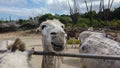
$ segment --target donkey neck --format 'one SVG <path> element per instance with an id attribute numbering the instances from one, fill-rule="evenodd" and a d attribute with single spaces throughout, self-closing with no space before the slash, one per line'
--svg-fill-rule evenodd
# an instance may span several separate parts
<path id="1" fill-rule="evenodd" d="M 52 56 L 44 55 L 42 61 L 42 67 L 40 68 L 60 68 L 60 66 L 62 62 L 60 61 L 60 57 L 56 56 Z M 51 52 L 51 51 L 48 46 L 49 45 L 51 45 L 45 41 L 47 41 L 46 38 L 43 37 L 42 41 L 43 45 L 43 51 L 46 52 Z"/>
<path id="2" fill-rule="evenodd" d="M 47 55 L 43 56 L 42 63 L 42 68 L 60 68 L 61 64 L 61 62 L 60 57 L 54 56 L 45 56 Z"/>

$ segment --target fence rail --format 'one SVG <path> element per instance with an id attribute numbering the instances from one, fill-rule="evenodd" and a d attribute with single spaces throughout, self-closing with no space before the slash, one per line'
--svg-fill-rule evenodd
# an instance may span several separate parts
<path id="1" fill-rule="evenodd" d="M 100 59 L 105 59 L 116 60 L 120 60 L 120 56 L 116 55 L 101 55 L 87 54 L 83 53 L 85 54 L 79 54 L 65 53 L 59 53 L 45 52 L 40 51 L 36 51 L 35 50 L 34 55 L 45 55 L 58 56 L 70 57 L 83 58 L 87 58 Z"/>
<path id="2" fill-rule="evenodd" d="M 74 53 L 58 53 L 48 52 L 38 51 L 34 51 L 33 55 L 44 55 L 57 56 L 70 57 L 82 58 L 86 58 L 99 59 L 103 59 L 116 60 L 120 60 L 120 55 L 96 55 L 92 54 L 78 53 L 74 54 L 76 53 L 72 54 Z M 0 50 L 0 53 L 2 53 L 6 52 L 6 50 Z"/>

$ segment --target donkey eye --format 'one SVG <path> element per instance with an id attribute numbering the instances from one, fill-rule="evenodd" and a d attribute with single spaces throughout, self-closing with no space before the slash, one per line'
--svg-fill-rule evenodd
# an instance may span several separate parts
<path id="1" fill-rule="evenodd" d="M 52 32 L 51 35 L 56 35 L 57 33 L 56 32 Z"/>
<path id="2" fill-rule="evenodd" d="M 47 25 L 42 25 L 41 29 L 42 27 L 42 31 L 46 26 Z"/>

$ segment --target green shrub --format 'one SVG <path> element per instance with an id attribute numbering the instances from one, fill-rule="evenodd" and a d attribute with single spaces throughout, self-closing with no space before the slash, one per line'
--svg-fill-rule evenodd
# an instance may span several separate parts
<path id="1" fill-rule="evenodd" d="M 68 44 L 72 44 L 73 43 L 73 39 L 71 37 L 67 42 Z M 75 40 L 75 44 L 80 44 L 80 41 L 76 39 Z"/>
<path id="2" fill-rule="evenodd" d="M 72 44 L 73 40 L 71 39 L 70 38 L 67 42 L 68 44 Z"/>
<path id="3" fill-rule="evenodd" d="M 77 40 L 76 38 L 76 42 L 75 40 L 76 44 L 80 44 L 80 40 Z"/>
<path id="4" fill-rule="evenodd" d="M 31 23 L 26 23 L 22 25 L 18 28 L 25 30 L 32 29 L 36 28 L 36 25 Z"/>

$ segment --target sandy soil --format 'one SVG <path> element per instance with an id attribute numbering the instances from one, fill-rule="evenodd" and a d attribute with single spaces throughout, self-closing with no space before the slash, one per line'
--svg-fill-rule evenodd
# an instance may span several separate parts
<path id="1" fill-rule="evenodd" d="M 43 50 L 41 40 L 41 35 L 39 34 L 32 33 L 27 31 L 27 32 L 20 31 L 18 32 L 4 33 L 0 34 L 0 41 L 5 40 L 9 40 L 7 39 L 12 40 L 13 40 L 17 38 L 18 38 L 22 39 L 23 43 L 24 41 L 26 45 L 28 50 L 34 47 L 36 49 L 34 50 L 41 51 Z M 63 68 L 79 68 L 79 63 L 80 65 L 79 58 L 68 57 L 64 57 L 64 63 L 62 65 Z M 33 55 L 32 58 L 31 63 L 33 67 L 34 68 L 41 68 L 42 56 L 40 55 Z M 74 53 L 79 53 L 78 50 L 78 48 L 71 48 L 71 45 L 68 45 L 69 50 L 68 48 L 67 52 L 65 49 L 65 52 Z"/>

